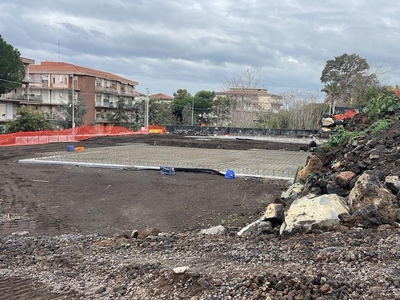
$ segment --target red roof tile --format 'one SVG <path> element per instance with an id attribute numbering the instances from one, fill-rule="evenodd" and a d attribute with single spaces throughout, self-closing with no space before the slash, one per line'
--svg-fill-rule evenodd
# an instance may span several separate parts
<path id="1" fill-rule="evenodd" d="M 41 74 L 46 73 L 71 74 L 76 75 L 83 75 L 97 77 L 121 82 L 125 84 L 138 85 L 138 82 L 133 81 L 113 74 L 111 73 L 97 70 L 80 66 L 75 65 L 63 62 L 59 62 L 45 61 L 38 65 L 29 65 L 30 73 L 37 73 Z"/>
<path id="2" fill-rule="evenodd" d="M 156 94 L 150 95 L 150 98 L 156 99 L 169 100 L 173 100 L 174 98 L 165 94 L 161 93 Z"/>

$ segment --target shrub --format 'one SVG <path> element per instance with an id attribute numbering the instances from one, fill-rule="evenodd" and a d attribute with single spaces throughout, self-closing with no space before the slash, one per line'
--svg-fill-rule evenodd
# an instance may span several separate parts
<path id="1" fill-rule="evenodd" d="M 36 131 L 51 130 L 54 128 L 49 121 L 48 121 L 44 112 L 35 110 L 34 108 L 27 106 L 22 106 L 18 109 L 16 118 L 12 122 L 7 123 L 6 128 L 6 133 Z"/>
<path id="2" fill-rule="evenodd" d="M 400 100 L 393 92 L 387 93 L 380 92 L 373 98 L 368 101 L 365 111 L 372 120 L 376 120 L 380 118 L 400 112 Z"/>

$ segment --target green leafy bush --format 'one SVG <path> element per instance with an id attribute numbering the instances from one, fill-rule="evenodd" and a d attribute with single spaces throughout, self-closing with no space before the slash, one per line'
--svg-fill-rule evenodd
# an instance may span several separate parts
<path id="1" fill-rule="evenodd" d="M 44 112 L 36 110 L 34 108 L 27 106 L 22 106 L 18 109 L 16 118 L 8 123 L 7 122 L 6 129 L 6 133 L 36 131 L 51 130 L 54 128 L 48 120 Z"/>
<path id="2" fill-rule="evenodd" d="M 400 99 L 392 92 L 380 92 L 373 98 L 368 101 L 365 111 L 372 120 L 375 120 L 386 116 L 395 114 L 400 112 Z"/>
<path id="3" fill-rule="evenodd" d="M 343 144 L 348 141 L 354 138 L 357 134 L 356 132 L 348 131 L 341 125 L 337 126 L 336 126 L 334 131 L 333 134 L 331 134 L 328 142 L 327 145 L 329 148 L 334 146 L 338 146 Z"/>
<path id="4" fill-rule="evenodd" d="M 367 135 L 376 134 L 380 132 L 388 129 L 391 122 L 389 119 L 382 119 L 375 122 L 369 127 L 362 131 L 350 131 L 346 130 L 342 125 L 336 127 L 333 133 L 330 137 L 326 147 L 331 148 L 331 147 L 344 145 L 346 142 L 350 142 L 357 138 L 363 137 Z"/>

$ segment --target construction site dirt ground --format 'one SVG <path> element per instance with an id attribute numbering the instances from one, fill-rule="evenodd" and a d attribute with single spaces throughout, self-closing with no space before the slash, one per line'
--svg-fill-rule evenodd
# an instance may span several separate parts
<path id="1" fill-rule="evenodd" d="M 252 222 L 260 216 L 270 202 L 280 198 L 281 192 L 287 188 L 288 180 L 278 179 L 240 178 L 230 180 L 218 175 L 192 172 L 176 172 L 175 176 L 162 175 L 156 170 L 145 170 L 79 167 L 73 166 L 17 163 L 20 160 L 39 156 L 49 152 L 65 151 L 70 143 L 54 143 L 53 144 L 7 147 L 0 147 L 0 235 L 4 236 L 24 232 L 29 235 L 55 235 L 74 232 L 85 234 L 97 234 L 109 236 L 149 228 L 156 228 L 165 232 L 176 232 L 199 229 L 217 225 L 240 227 Z M 296 142 L 287 143 L 248 139 L 212 139 L 207 141 L 173 135 L 134 136 L 99 137 L 80 142 L 74 143 L 75 148 L 79 146 L 88 149 L 137 143 L 159 146 L 240 150 L 263 149 L 299 152 L 303 144 Z"/>

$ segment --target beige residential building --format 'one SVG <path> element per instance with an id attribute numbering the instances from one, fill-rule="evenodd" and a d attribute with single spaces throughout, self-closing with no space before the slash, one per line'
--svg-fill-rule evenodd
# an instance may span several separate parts
<path id="1" fill-rule="evenodd" d="M 35 105 L 40 104 L 41 100 L 40 98 L 33 95 L 31 95 L 29 87 L 30 82 L 29 75 L 29 70 L 30 66 L 36 62 L 34 60 L 22 57 L 21 58 L 24 66 L 25 72 L 25 77 L 23 80 L 21 85 L 10 92 L 5 94 L 0 95 L 0 126 L 5 126 L 6 122 L 12 120 L 14 117 L 18 108 L 20 105 L 29 104 Z"/>
<path id="2" fill-rule="evenodd" d="M 216 96 L 226 97 L 230 97 L 241 101 L 248 104 L 247 106 L 249 110 L 269 110 L 278 111 L 282 105 L 280 96 L 268 93 L 266 89 L 262 88 L 230 88 L 228 91 L 216 92 Z"/>

